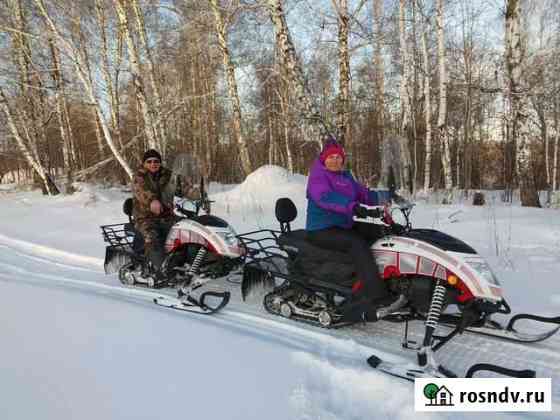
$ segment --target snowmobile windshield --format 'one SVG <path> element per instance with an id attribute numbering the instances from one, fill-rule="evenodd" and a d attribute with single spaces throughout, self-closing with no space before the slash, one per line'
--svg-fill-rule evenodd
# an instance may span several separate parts
<path id="1" fill-rule="evenodd" d="M 181 191 L 181 195 L 186 184 L 189 185 L 199 186 L 203 177 L 203 171 L 199 161 L 189 154 L 185 153 L 181 153 L 176 155 L 171 168 L 172 172 L 172 176 L 164 193 L 165 194 L 172 199 L 176 192 Z"/>

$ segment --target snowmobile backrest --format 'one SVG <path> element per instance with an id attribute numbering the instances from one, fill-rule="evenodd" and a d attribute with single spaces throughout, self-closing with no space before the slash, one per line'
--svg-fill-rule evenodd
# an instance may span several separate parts
<path id="1" fill-rule="evenodd" d="M 290 222 L 296 219 L 297 215 L 297 210 L 292 200 L 288 198 L 281 198 L 276 201 L 275 211 L 276 217 L 280 224 L 281 229 L 282 233 L 291 232 Z"/>
<path id="2" fill-rule="evenodd" d="M 133 199 L 132 198 L 128 198 L 124 201 L 123 206 L 123 212 L 129 217 L 129 221 L 132 222 L 133 201 Z"/>

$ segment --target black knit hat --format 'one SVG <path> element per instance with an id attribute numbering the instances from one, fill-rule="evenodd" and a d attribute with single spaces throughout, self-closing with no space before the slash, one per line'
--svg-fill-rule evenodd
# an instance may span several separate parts
<path id="1" fill-rule="evenodd" d="M 147 160 L 151 158 L 156 158 L 161 162 L 162 159 L 160 153 L 153 149 L 150 149 L 146 151 L 143 156 L 143 163 Z"/>

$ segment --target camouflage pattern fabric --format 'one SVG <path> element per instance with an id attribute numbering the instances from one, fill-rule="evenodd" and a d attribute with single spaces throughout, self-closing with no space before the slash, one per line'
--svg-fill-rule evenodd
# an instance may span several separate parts
<path id="1" fill-rule="evenodd" d="M 133 216 L 136 222 L 146 219 L 157 219 L 163 217 L 153 214 L 150 210 L 150 203 L 154 200 L 159 200 L 164 207 L 168 209 L 172 209 L 172 194 L 165 193 L 171 177 L 171 171 L 163 167 L 154 175 L 141 166 L 137 172 L 132 182 L 133 200 Z"/>
<path id="2" fill-rule="evenodd" d="M 164 259 L 164 248 L 165 240 L 170 229 L 174 222 L 174 218 L 169 218 L 165 219 L 161 218 L 158 219 L 150 218 L 135 222 L 135 228 L 143 235 L 144 241 L 144 253 L 150 260 L 156 269 L 159 269 Z"/>
<path id="3" fill-rule="evenodd" d="M 151 261 L 154 266 L 158 269 L 160 268 L 164 258 L 164 244 L 167 233 L 173 223 L 172 203 L 172 194 L 168 194 L 168 185 L 171 178 L 171 171 L 163 167 L 155 174 L 152 174 L 143 167 L 140 167 L 137 172 L 132 182 L 133 200 L 133 213 L 135 228 L 144 236 L 144 253 Z M 150 210 L 150 205 L 153 200 L 159 200 L 164 208 L 162 214 L 158 215 L 153 214 Z"/>

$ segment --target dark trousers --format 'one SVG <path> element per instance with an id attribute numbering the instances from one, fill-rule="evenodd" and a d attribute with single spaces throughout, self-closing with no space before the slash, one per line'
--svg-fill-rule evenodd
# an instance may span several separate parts
<path id="1" fill-rule="evenodd" d="M 174 223 L 174 220 L 167 218 L 155 219 L 145 219 L 139 222 L 136 222 L 135 227 L 142 235 L 144 239 L 144 252 L 155 268 L 159 270 L 165 258 L 164 246 L 167 235 L 171 227 Z"/>
<path id="2" fill-rule="evenodd" d="M 336 227 L 315 231 L 307 231 L 307 238 L 309 242 L 319 247 L 349 253 L 354 261 L 354 267 L 359 279 L 363 283 L 362 288 L 357 291 L 355 296 L 358 298 L 366 298 L 373 301 L 386 298 L 389 294 L 387 289 L 379 275 L 377 266 L 370 248 L 370 244 L 380 236 L 375 230 L 364 230 L 362 226 L 356 227 L 352 229 L 345 229 Z"/>

